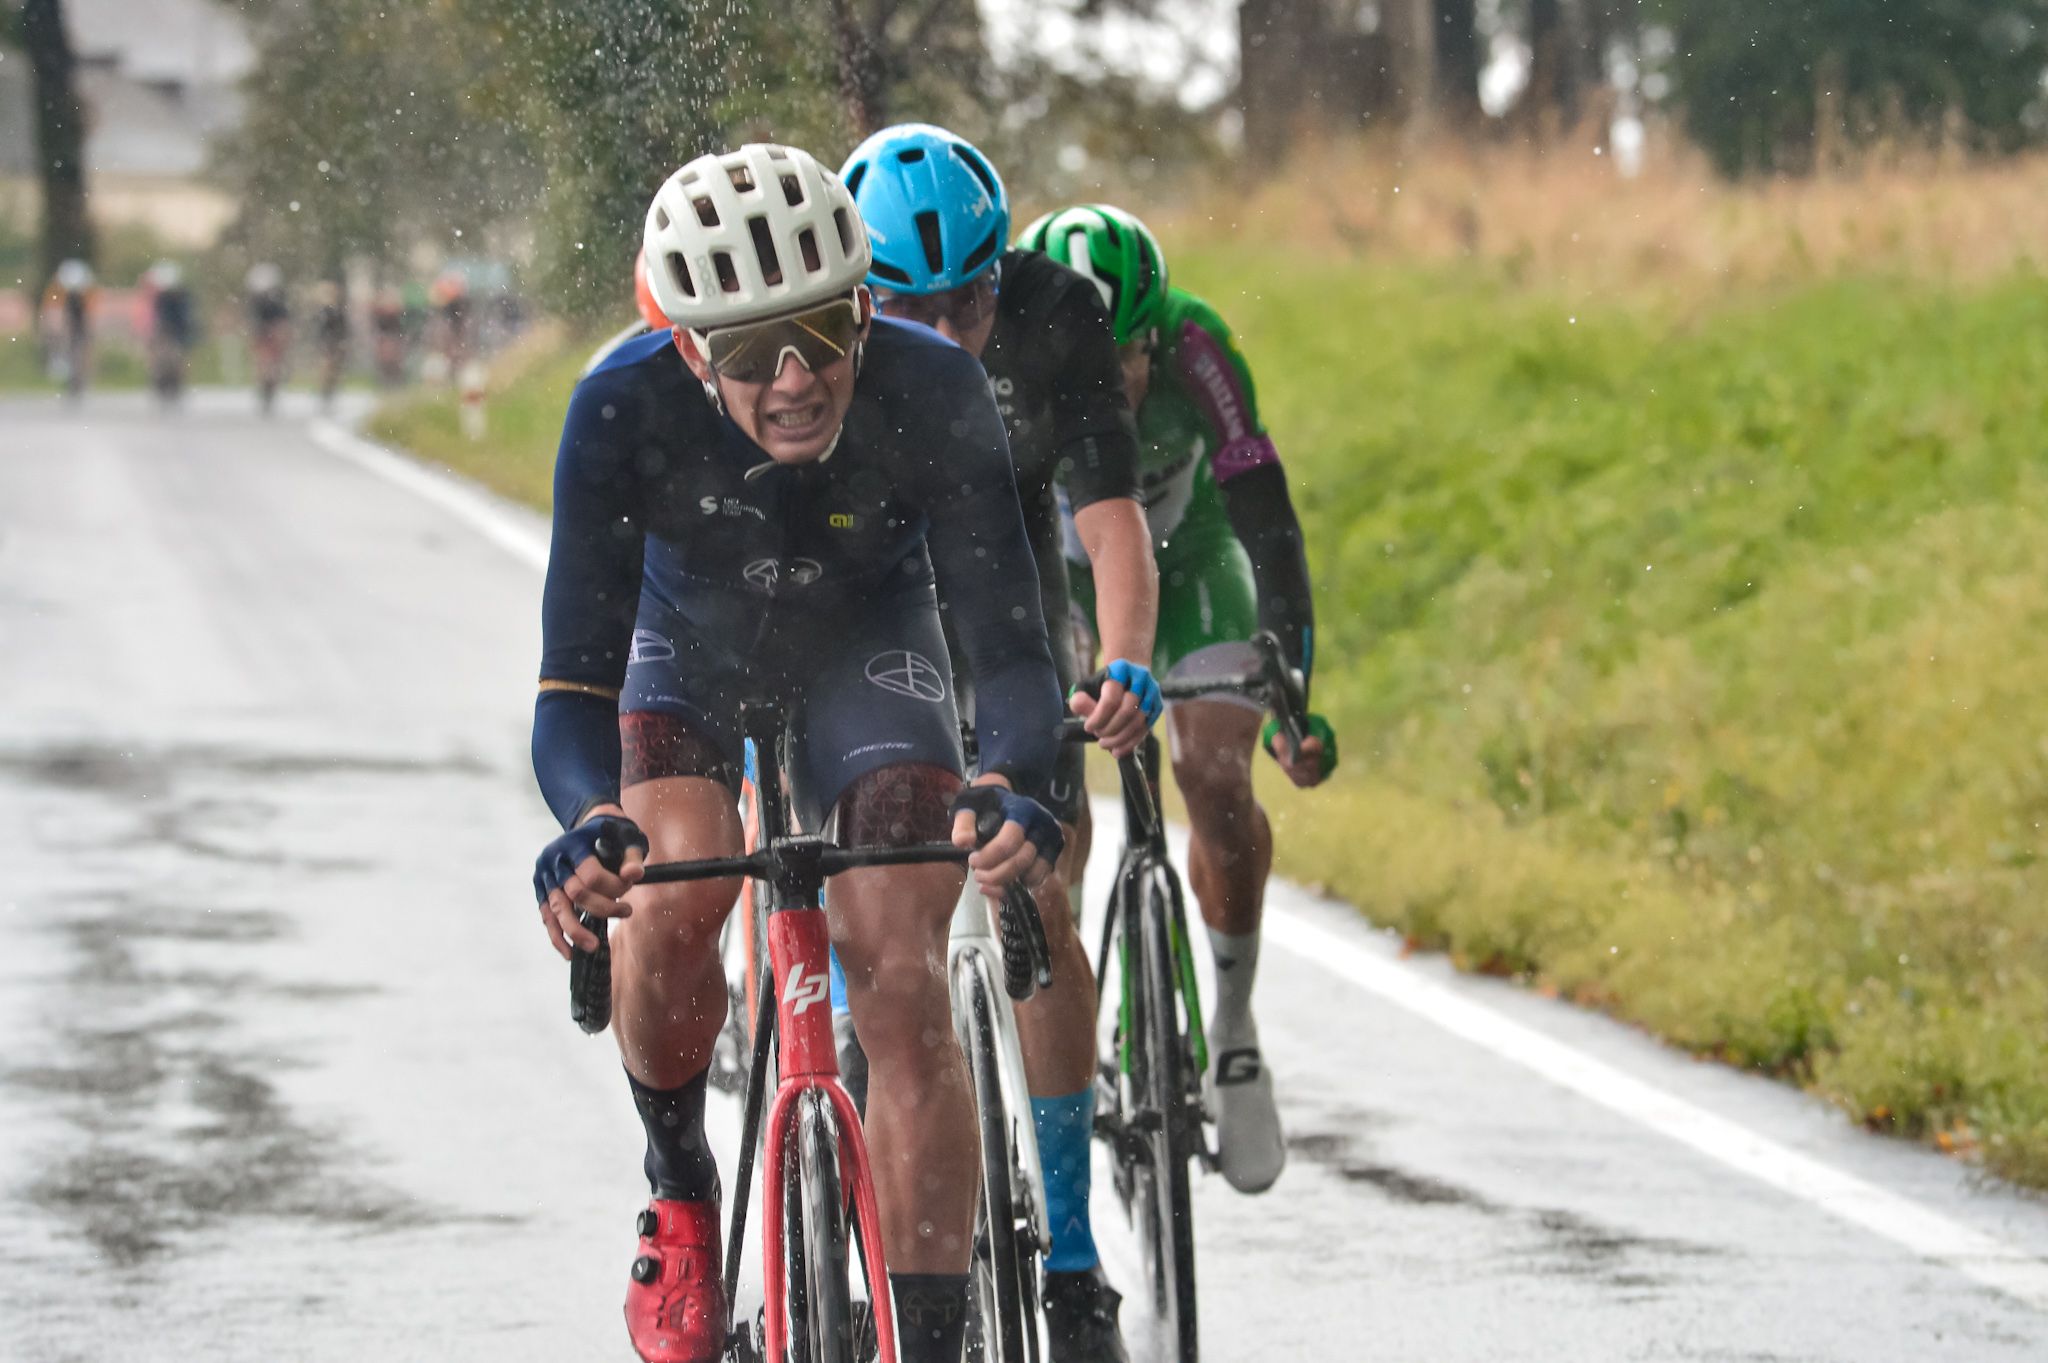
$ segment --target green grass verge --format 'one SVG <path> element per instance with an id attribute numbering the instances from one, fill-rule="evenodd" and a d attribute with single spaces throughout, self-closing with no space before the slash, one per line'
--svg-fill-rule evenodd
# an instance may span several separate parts
<path id="1" fill-rule="evenodd" d="M 1346 767 L 1327 789 L 1303 795 L 1264 783 L 1287 873 L 1331 888 L 1420 945 L 1613 1011 L 1689 1048 L 1816 1086 L 1872 1125 L 1978 1154 L 2000 1174 L 2048 1187 L 2048 875 L 2041 824 L 2048 810 L 2048 493 L 2038 434 L 2048 423 L 2048 284 L 2027 273 L 1967 294 L 1878 277 L 1696 308 L 1636 297 L 1567 302 L 1486 275 L 1359 265 L 1242 246 L 1176 255 L 1176 280 L 1209 296 L 1239 332 L 1294 485 L 1315 568 L 1320 614 L 1317 698 L 1343 734 Z M 574 345 L 507 378 L 485 446 L 460 441 L 448 401 L 419 401 L 379 419 L 378 433 L 543 505 L 561 406 L 588 347 Z"/>
<path id="2" fill-rule="evenodd" d="M 477 442 L 462 433 L 458 403 L 448 390 L 420 390 L 382 406 L 367 427 L 375 438 L 410 450 L 531 505 L 545 509 L 551 501 L 553 463 L 568 396 L 597 342 L 580 339 L 565 342 L 557 331 L 546 330 L 493 362 L 485 407 L 486 439 Z"/>

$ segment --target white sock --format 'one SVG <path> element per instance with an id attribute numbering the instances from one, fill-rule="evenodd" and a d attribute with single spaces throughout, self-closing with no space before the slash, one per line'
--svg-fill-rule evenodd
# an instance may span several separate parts
<path id="1" fill-rule="evenodd" d="M 1251 998 L 1258 956 L 1259 934 L 1228 935 L 1209 928 L 1208 934 L 1215 966 L 1215 998 L 1210 1031 L 1223 1034 L 1247 1032 L 1251 1023 Z"/>

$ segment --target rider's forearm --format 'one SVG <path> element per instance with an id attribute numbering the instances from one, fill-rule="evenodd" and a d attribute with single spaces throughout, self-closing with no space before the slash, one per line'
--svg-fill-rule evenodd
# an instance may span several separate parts
<path id="1" fill-rule="evenodd" d="M 1236 535 L 1245 548 L 1254 570 L 1259 624 L 1277 634 L 1286 657 L 1301 669 L 1305 683 L 1313 666 L 1313 608 L 1303 539 L 1281 466 L 1273 462 L 1241 474 L 1223 485 L 1225 510 Z"/>
<path id="2" fill-rule="evenodd" d="M 535 773 L 546 803 L 564 828 L 573 827 L 604 806 L 618 804 L 621 752 L 616 695 L 606 696 L 592 689 L 545 688 L 536 702 L 532 740 L 532 756 Z"/>
<path id="3" fill-rule="evenodd" d="M 1149 666 L 1152 659 L 1158 608 L 1158 578 L 1148 523 L 1136 499 L 1114 498 L 1095 502 L 1076 511 L 1073 522 L 1089 558 L 1096 589 L 1095 617 L 1104 662 L 1123 659 Z M 1054 628 L 1062 627 L 1062 622 L 1047 622 Z"/>

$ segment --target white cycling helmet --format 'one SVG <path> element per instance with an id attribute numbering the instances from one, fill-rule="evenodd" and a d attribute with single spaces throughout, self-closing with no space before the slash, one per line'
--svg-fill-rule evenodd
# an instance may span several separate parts
<path id="1" fill-rule="evenodd" d="M 838 177 L 801 149 L 756 142 L 730 152 L 702 156 L 681 167 L 658 189 L 647 214 L 644 239 L 649 281 L 657 306 L 674 324 L 701 332 L 783 314 L 848 293 L 863 282 L 872 261 L 868 237 L 854 200 Z"/>

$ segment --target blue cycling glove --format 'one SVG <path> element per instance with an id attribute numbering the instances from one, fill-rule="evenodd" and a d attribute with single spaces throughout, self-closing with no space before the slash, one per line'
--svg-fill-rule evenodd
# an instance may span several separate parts
<path id="1" fill-rule="evenodd" d="M 1102 673 L 1107 680 L 1116 682 L 1137 699 L 1149 725 L 1157 721 L 1164 708 L 1158 685 L 1150 669 L 1142 664 L 1123 659 L 1118 659 L 1109 663 Z"/>
<path id="2" fill-rule="evenodd" d="M 1057 862 L 1064 845 L 1064 835 L 1056 818 L 1037 801 L 997 785 L 974 785 L 965 787 L 953 798 L 949 813 L 956 815 L 963 810 L 973 813 L 976 821 L 977 845 L 984 845 L 1000 833 L 1004 824 L 1014 822 L 1022 827 L 1026 838 L 1049 865 Z"/>
<path id="3" fill-rule="evenodd" d="M 567 830 L 546 845 L 537 859 L 533 881 L 538 903 L 545 903 L 553 890 L 560 889 L 583 861 L 599 853 L 600 841 L 604 844 L 604 862 L 610 870 L 617 870 L 627 849 L 636 848 L 644 854 L 650 849 L 648 839 L 633 821 L 621 815 L 596 815 L 574 828 Z"/>

